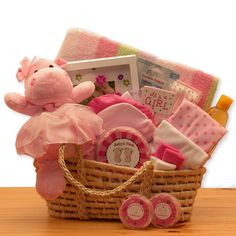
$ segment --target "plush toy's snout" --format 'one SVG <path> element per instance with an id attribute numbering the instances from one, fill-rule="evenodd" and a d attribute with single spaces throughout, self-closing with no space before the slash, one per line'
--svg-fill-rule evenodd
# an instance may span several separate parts
<path id="1" fill-rule="evenodd" d="M 58 68 L 43 68 L 32 74 L 25 82 L 25 95 L 27 100 L 37 105 L 43 105 L 46 103 L 58 103 L 66 101 L 72 95 L 72 91 L 73 87 L 70 79 L 67 73 L 61 68 L 57 67 Z"/>
<path id="2" fill-rule="evenodd" d="M 25 81 L 28 85 L 33 86 L 39 83 L 46 84 L 51 84 L 57 81 L 62 83 L 68 83 L 67 79 L 68 80 L 70 80 L 70 78 L 66 72 L 64 70 L 56 68 L 44 68 L 32 74 L 32 76 L 27 79 L 27 81 Z M 26 82 L 28 81 L 28 83 Z M 64 81 L 65 79 L 65 82 Z M 70 84 L 70 81 L 69 82 Z"/>

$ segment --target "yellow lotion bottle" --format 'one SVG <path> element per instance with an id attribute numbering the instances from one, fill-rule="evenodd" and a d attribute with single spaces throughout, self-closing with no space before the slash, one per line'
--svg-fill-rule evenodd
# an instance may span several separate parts
<path id="1" fill-rule="evenodd" d="M 215 107 L 210 108 L 208 112 L 209 115 L 215 120 L 223 126 L 225 127 L 228 120 L 228 112 L 227 112 L 229 108 L 233 101 L 234 100 L 225 95 L 222 95 L 218 101 Z"/>

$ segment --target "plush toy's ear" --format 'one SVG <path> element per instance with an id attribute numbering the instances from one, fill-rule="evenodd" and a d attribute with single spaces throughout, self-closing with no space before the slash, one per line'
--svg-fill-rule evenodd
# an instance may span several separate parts
<path id="1" fill-rule="evenodd" d="M 20 82 L 24 80 L 25 78 L 25 76 L 24 76 L 21 68 L 19 68 L 16 74 L 17 80 Z"/>
<path id="2" fill-rule="evenodd" d="M 55 62 L 58 66 L 62 67 L 67 63 L 66 60 L 62 59 L 63 58 L 59 58 L 55 60 Z"/>
<path id="3" fill-rule="evenodd" d="M 28 75 L 29 73 L 31 63 L 29 59 L 30 58 L 24 57 L 22 61 L 21 60 L 21 65 L 22 67 L 18 69 L 16 76 L 19 82 L 23 81 Z"/>

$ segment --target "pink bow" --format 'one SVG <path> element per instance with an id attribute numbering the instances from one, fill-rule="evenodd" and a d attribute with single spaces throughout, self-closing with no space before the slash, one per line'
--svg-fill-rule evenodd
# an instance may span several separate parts
<path id="1" fill-rule="evenodd" d="M 31 66 L 33 62 L 36 58 L 35 56 L 31 62 L 29 59 L 30 58 L 24 57 L 21 62 L 20 65 L 21 63 L 21 68 L 18 69 L 16 76 L 19 82 L 23 81 L 29 74 Z"/>

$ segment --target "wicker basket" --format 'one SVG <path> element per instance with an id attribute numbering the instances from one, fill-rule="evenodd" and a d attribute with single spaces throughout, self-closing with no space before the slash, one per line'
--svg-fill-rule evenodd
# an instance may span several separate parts
<path id="1" fill-rule="evenodd" d="M 202 177 L 206 170 L 203 168 L 195 170 L 161 171 L 154 171 L 151 162 L 145 162 L 143 166 L 139 169 L 130 168 L 86 160 L 83 160 L 82 155 L 79 149 L 78 156 L 70 159 L 64 160 L 64 156 L 65 144 L 59 149 L 59 164 L 63 170 L 66 181 L 66 188 L 62 195 L 56 199 L 51 201 L 47 201 L 48 209 L 51 216 L 62 218 L 75 218 L 83 220 L 94 219 L 119 219 L 118 210 L 123 200 L 130 194 L 138 193 L 150 197 L 158 193 L 170 193 L 178 199 L 181 205 L 182 211 L 181 222 L 190 220 L 194 202 L 197 193 L 197 189 L 201 186 Z"/>

